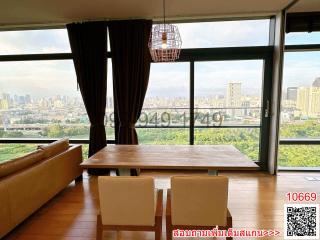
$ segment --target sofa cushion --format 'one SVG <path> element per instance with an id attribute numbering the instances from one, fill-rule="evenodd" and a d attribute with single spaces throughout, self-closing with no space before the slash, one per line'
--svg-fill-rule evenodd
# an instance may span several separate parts
<path id="1" fill-rule="evenodd" d="M 59 154 L 65 151 L 69 148 L 69 140 L 68 138 L 64 138 L 54 142 L 47 145 L 42 145 L 38 146 L 38 149 L 43 150 L 45 159 L 46 158 L 49 158 Z"/>
<path id="2" fill-rule="evenodd" d="M 0 178 L 7 176 L 25 168 L 26 168 L 44 159 L 44 152 L 39 150 L 28 154 L 22 157 L 17 158 L 9 161 L 4 162 L 0 164 Z"/>
<path id="3" fill-rule="evenodd" d="M 0 224 L 0 240 L 12 227 L 11 225 L 12 221 L 10 211 L 10 201 L 8 191 L 8 181 L 4 180 L 0 181 Z"/>

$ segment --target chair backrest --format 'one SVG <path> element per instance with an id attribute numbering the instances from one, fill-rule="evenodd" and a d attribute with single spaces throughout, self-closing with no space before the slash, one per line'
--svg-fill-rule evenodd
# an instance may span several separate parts
<path id="1" fill-rule="evenodd" d="M 175 225 L 200 226 L 226 226 L 227 214 L 228 190 L 228 178 L 223 176 L 179 176 L 171 178 L 171 206 L 172 224 Z"/>
<path id="2" fill-rule="evenodd" d="M 100 209 L 103 225 L 113 225 L 154 226 L 155 222 L 155 212 L 156 206 L 155 201 L 156 197 L 155 194 L 154 179 L 151 177 L 117 177 L 103 176 L 98 178 L 98 184 L 100 204 Z"/>

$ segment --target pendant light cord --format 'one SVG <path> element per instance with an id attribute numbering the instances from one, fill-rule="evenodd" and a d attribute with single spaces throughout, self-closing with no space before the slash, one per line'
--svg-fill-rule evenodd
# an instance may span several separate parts
<path id="1" fill-rule="evenodd" d="M 163 0 L 163 22 L 164 26 L 166 22 L 165 15 L 165 0 Z"/>

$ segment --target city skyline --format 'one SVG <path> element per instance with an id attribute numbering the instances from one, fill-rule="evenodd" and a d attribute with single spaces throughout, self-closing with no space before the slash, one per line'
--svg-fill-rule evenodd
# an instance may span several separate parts
<path id="1" fill-rule="evenodd" d="M 282 100 L 282 121 L 291 121 L 292 118 L 307 118 L 309 117 L 314 118 L 318 118 L 320 115 L 320 77 L 317 77 L 310 86 L 298 87 L 288 87 L 283 95 Z"/>
<path id="2" fill-rule="evenodd" d="M 75 97 L 70 97 L 63 95 L 57 95 L 53 97 L 35 98 L 28 94 L 22 96 L 3 93 L 0 96 L 0 129 L 5 135 L 17 134 L 29 137 L 36 136 L 40 137 L 46 135 L 49 130 L 48 129 L 74 127 L 73 131 L 85 133 L 88 131 L 89 120 L 81 98 Z M 261 101 L 260 96 L 251 97 L 242 94 L 242 82 L 229 82 L 225 94 L 209 98 L 201 98 L 195 99 L 195 124 L 203 126 L 221 124 L 224 120 L 230 125 L 245 124 L 260 125 Z M 155 125 L 159 122 L 163 122 L 177 126 L 185 126 L 190 121 L 189 116 L 189 108 L 183 108 L 189 105 L 189 99 L 177 97 L 173 98 L 151 98 L 145 100 L 141 115 L 137 124 Z M 106 115 L 105 116 L 106 126 L 112 126 L 113 122 L 112 118 L 113 112 L 113 101 L 112 97 L 107 97 Z"/>
<path id="3" fill-rule="evenodd" d="M 59 61 L 40 61 L 0 62 L 0 89 L 5 92 L 19 94 L 28 93 L 34 96 L 41 97 L 57 94 L 72 96 L 81 96 L 77 88 L 76 77 L 72 60 L 61 60 Z M 269 19 L 261 20 L 192 23 L 179 24 L 180 33 L 183 39 L 183 48 L 200 47 L 219 47 L 268 45 Z M 225 90 L 221 87 L 217 88 L 216 86 L 226 86 L 228 81 L 243 81 L 243 91 L 248 94 L 252 92 L 259 92 L 261 88 L 263 66 L 262 61 L 251 62 L 247 61 L 241 61 L 235 65 L 228 61 L 218 62 L 195 63 L 195 89 L 212 84 L 215 88 L 206 87 L 196 93 L 200 96 L 218 95 Z M 59 52 L 71 52 L 66 29 L 52 29 L 50 30 L 33 30 L 0 32 L 0 54 L 54 53 Z M 148 92 L 149 96 L 182 96 L 189 93 L 189 63 L 172 63 L 168 66 L 158 64 L 152 64 Z M 316 77 L 320 75 L 320 57 L 318 53 L 306 53 L 300 54 L 286 53 L 285 58 L 284 81 L 284 88 L 292 86 L 302 86 Z M 296 44 L 300 41 L 310 43 L 320 41 L 320 33 L 303 34 L 299 33 L 289 33 L 287 37 L 287 44 Z M 107 82 L 107 96 L 112 96 L 112 65 L 109 59 Z"/>
<path id="4" fill-rule="evenodd" d="M 35 73 L 29 74 L 29 70 L 25 70 L 19 63 L 0 63 L 0 89 L 4 92 L 21 95 L 27 93 L 37 97 L 51 96 L 60 94 L 71 96 L 80 96 L 80 92 L 77 89 L 76 77 L 71 61 L 36 61 L 37 69 Z M 196 68 L 195 77 L 195 90 L 199 86 L 203 85 L 210 86 L 213 82 L 215 94 L 221 94 L 229 81 L 247 80 L 248 84 L 244 84 L 244 91 L 251 93 L 255 91 L 259 91 L 260 86 L 253 87 L 257 81 L 262 81 L 261 72 L 262 68 L 259 63 L 244 61 L 237 61 L 238 65 L 236 69 L 230 70 L 230 65 L 223 62 L 214 62 L 200 63 L 203 65 L 208 65 L 209 67 Z M 147 95 L 161 96 L 165 95 L 170 96 L 174 96 L 189 92 L 189 69 L 184 67 L 189 64 L 182 63 L 165 63 L 166 64 L 152 64 L 148 90 Z M 283 88 L 308 86 L 315 78 L 320 76 L 320 56 L 314 53 L 306 53 L 314 55 L 319 61 L 305 62 L 301 63 L 289 57 L 285 58 L 285 62 Z M 112 96 L 112 79 L 111 64 L 109 64 L 107 93 L 108 96 Z M 30 69 L 34 68 L 33 62 L 28 62 L 26 67 Z M 211 95 L 207 93 L 213 90 L 206 87 L 207 92 L 203 92 L 201 95 Z M 175 79 L 168 84 L 165 84 L 168 78 Z M 163 75 L 165 68 L 167 70 L 165 78 Z M 48 77 L 39 79 L 38 75 Z M 250 68 L 250 64 L 254 66 L 249 70 L 243 70 Z M 178 66 L 176 65 L 183 64 L 184 66 Z M 232 75 L 237 76 L 236 80 Z M 172 64 L 168 67 L 165 65 Z M 19 88 L 15 87 L 19 85 Z"/>
<path id="5" fill-rule="evenodd" d="M 13 100 L 17 103 L 25 104 L 23 102 L 30 103 L 33 101 L 38 101 L 43 99 L 48 100 L 55 100 L 57 99 L 66 101 L 66 99 L 73 99 L 82 100 L 81 94 L 77 96 L 73 96 L 62 94 L 53 94 L 49 96 L 40 97 L 31 95 L 30 93 L 25 93 L 21 95 L 15 93 L 2 91 L 0 94 L 0 100 Z M 200 96 L 195 95 L 195 99 L 217 99 L 221 98 L 227 100 L 229 92 L 228 93 L 229 86 L 235 84 L 239 84 L 240 91 L 242 97 L 249 97 L 251 96 L 256 97 L 260 97 L 260 91 L 259 94 L 252 94 L 254 93 L 249 94 L 247 93 L 248 89 L 243 89 L 242 86 L 243 82 L 239 81 L 229 81 L 224 88 L 219 88 L 224 90 L 218 94 L 211 94 L 208 96 L 204 95 Z M 296 100 L 297 96 L 293 96 L 298 94 L 297 92 L 300 87 L 296 86 L 291 86 L 284 89 L 282 96 L 283 99 L 288 100 Z M 306 84 L 301 87 L 304 88 L 315 87 L 320 88 L 320 76 L 315 78 L 312 84 Z M 173 97 L 170 96 L 160 96 L 163 94 L 156 96 L 148 96 L 148 93 L 144 99 L 169 99 Z M 182 96 L 176 95 L 172 99 L 189 99 L 189 96 Z M 112 101 L 109 99 L 113 99 L 113 96 L 107 96 L 108 101 Z M 317 82 L 317 86 L 315 86 L 315 82 Z M 25 102 L 24 98 L 28 99 Z"/>

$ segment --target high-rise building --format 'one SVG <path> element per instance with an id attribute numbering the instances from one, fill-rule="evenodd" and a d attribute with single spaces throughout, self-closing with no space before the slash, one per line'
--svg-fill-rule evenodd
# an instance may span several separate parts
<path id="1" fill-rule="evenodd" d="M 26 103 L 25 98 L 25 96 L 19 96 L 18 100 L 19 99 L 18 101 L 19 103 L 20 104 L 24 105 Z"/>
<path id="2" fill-rule="evenodd" d="M 19 96 L 15 94 L 14 97 L 14 103 L 17 104 L 19 103 Z"/>
<path id="3" fill-rule="evenodd" d="M 238 116 L 236 115 L 241 115 L 241 82 L 231 82 L 229 83 L 228 84 L 227 91 L 226 104 L 227 110 L 227 114 L 233 117 Z"/>
<path id="4" fill-rule="evenodd" d="M 319 117 L 320 113 L 320 87 L 312 87 L 310 93 L 310 104 L 309 115 L 312 117 Z"/>
<path id="5" fill-rule="evenodd" d="M 30 104 L 31 102 L 31 97 L 28 93 L 25 97 L 25 102 L 26 104 Z"/>
<path id="6" fill-rule="evenodd" d="M 6 93 L 2 93 L 2 95 L 0 97 L 1 102 L 2 100 L 0 108 L 3 109 L 8 109 L 10 107 L 11 103 L 11 99 L 10 94 Z"/>
<path id="7" fill-rule="evenodd" d="M 9 103 L 10 101 L 10 94 L 6 93 L 3 93 L 2 95 L 2 99 L 7 100 Z"/>
<path id="8" fill-rule="evenodd" d="M 320 77 L 319 77 L 315 79 L 312 85 L 312 87 L 314 87 L 319 88 L 320 86 Z"/>
<path id="9" fill-rule="evenodd" d="M 246 100 L 244 101 L 242 101 L 241 106 L 243 107 L 242 114 L 242 115 L 247 116 L 249 115 L 250 111 L 250 101 Z"/>
<path id="10" fill-rule="evenodd" d="M 297 94 L 298 88 L 296 87 L 288 87 L 287 90 L 287 100 L 297 101 Z"/>
<path id="11" fill-rule="evenodd" d="M 5 99 L 0 99 L 0 109 L 6 110 L 9 109 L 9 101 Z"/>
<path id="12" fill-rule="evenodd" d="M 297 91 L 297 106 L 298 110 L 300 110 L 302 115 L 309 115 L 310 103 L 310 88 L 308 87 L 299 87 Z"/>
<path id="13" fill-rule="evenodd" d="M 318 117 L 320 114 L 320 87 L 300 87 L 298 88 L 297 97 L 297 107 L 301 112 L 302 115 L 313 117 Z"/>

